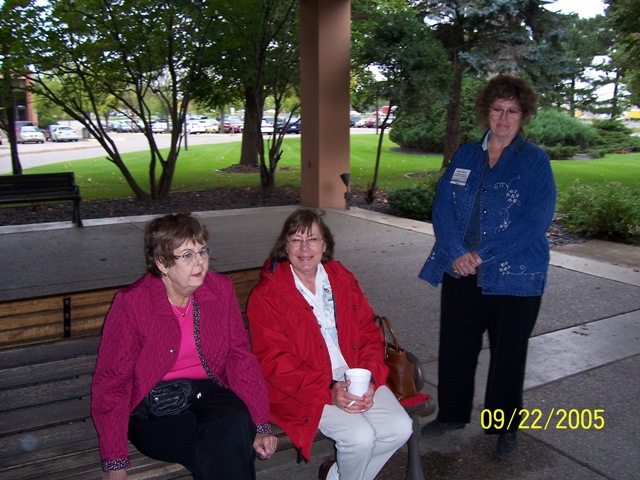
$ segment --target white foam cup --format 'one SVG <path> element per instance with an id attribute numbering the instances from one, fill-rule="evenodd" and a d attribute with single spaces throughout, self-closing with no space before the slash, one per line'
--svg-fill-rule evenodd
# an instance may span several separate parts
<path id="1" fill-rule="evenodd" d="M 371 373 L 369 370 L 360 368 L 355 368 L 345 371 L 345 380 L 350 380 L 351 382 L 347 389 L 348 393 L 358 396 L 361 396 L 368 391 L 371 379 Z"/>

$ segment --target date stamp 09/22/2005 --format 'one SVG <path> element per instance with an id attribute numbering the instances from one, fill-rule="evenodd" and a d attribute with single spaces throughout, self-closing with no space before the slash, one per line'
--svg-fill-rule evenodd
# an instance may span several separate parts
<path id="1" fill-rule="evenodd" d="M 487 409 L 482 410 L 480 418 L 482 428 L 486 430 L 492 428 L 509 430 L 514 423 L 518 423 L 518 429 L 546 430 L 551 429 L 585 430 L 594 429 L 599 430 L 605 427 L 604 409 L 576 409 L 552 408 L 546 415 L 541 409 L 523 409 L 515 410 L 508 416 L 503 410 L 497 409 L 493 410 Z"/>

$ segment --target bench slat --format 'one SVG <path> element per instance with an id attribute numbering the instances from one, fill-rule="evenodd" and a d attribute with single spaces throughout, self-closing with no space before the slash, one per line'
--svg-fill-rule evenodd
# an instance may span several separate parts
<path id="1" fill-rule="evenodd" d="M 2 422 L 3 434 L 7 435 L 20 432 L 29 429 L 48 428 L 53 424 L 71 423 L 81 421 L 86 421 L 90 416 L 90 394 L 74 400 L 68 400 L 61 402 L 36 406 L 2 413 Z"/>
<path id="2" fill-rule="evenodd" d="M 95 367 L 96 360 L 95 356 L 85 356 L 76 358 L 67 359 L 49 362 L 37 365 L 29 365 L 0 370 L 0 385 L 5 389 L 22 385 L 50 381 L 55 381 L 80 375 L 92 374 Z"/>
<path id="3" fill-rule="evenodd" d="M 3 369 L 7 369 L 22 366 L 48 362 L 88 355 L 96 355 L 100 341 L 100 337 L 88 337 L 81 339 L 42 344 L 36 346 L 24 347 L 17 349 L 0 351 L 0 363 Z M 5 384 L 0 380 L 0 386 Z"/>
<path id="4" fill-rule="evenodd" d="M 40 432 L 26 432 L 21 434 L 6 436 L 0 436 L 0 478 L 4 478 L 4 472 L 20 465 L 47 462 L 57 457 L 62 456 L 92 448 L 98 449 L 98 441 L 92 420 L 52 426 Z M 99 465 L 99 455 L 95 454 L 98 459 Z"/>
<path id="5" fill-rule="evenodd" d="M 79 377 L 29 386 L 20 387 L 13 389 L 0 391 L 0 413 L 15 409 L 35 406 L 42 403 L 42 399 L 46 399 L 53 402 L 84 396 L 90 391 L 92 379 L 92 375 L 84 375 Z"/>

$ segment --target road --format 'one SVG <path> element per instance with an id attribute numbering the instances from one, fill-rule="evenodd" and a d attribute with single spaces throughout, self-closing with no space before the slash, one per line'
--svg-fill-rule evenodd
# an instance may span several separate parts
<path id="1" fill-rule="evenodd" d="M 55 143 L 49 141 L 44 144 L 22 144 L 18 145 L 19 158 L 23 169 L 44 165 L 105 156 L 105 152 L 95 139 L 86 139 L 76 142 Z M 147 140 L 142 133 L 114 133 L 110 135 L 121 153 L 137 151 L 145 151 L 149 149 Z M 188 146 L 207 144 L 212 144 L 232 142 L 241 142 L 242 134 L 201 134 L 201 135 L 188 135 Z M 12 173 L 10 151 L 5 137 L 0 147 L 0 174 Z M 170 140 L 170 134 L 159 134 L 154 137 L 160 148 L 168 148 Z M 351 128 L 351 134 L 375 134 L 375 129 Z"/>
<path id="2" fill-rule="evenodd" d="M 42 165 L 105 156 L 106 152 L 95 139 L 86 139 L 76 142 L 69 142 L 59 143 L 47 142 L 43 144 L 18 144 L 18 151 L 21 164 L 24 169 Z M 120 153 L 149 150 L 148 142 L 142 133 L 113 133 L 112 137 Z M 188 140 L 188 146 L 241 141 L 241 135 L 219 134 L 203 134 L 201 135 L 189 135 Z M 11 161 L 9 145 L 4 141 L 0 149 L 0 174 L 11 173 Z M 170 134 L 162 134 L 154 136 L 160 148 L 169 148 Z"/>

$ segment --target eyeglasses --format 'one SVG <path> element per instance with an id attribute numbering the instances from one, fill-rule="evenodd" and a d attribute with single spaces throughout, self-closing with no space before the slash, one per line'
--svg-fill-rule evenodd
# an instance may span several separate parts
<path id="1" fill-rule="evenodd" d="M 309 248 L 317 248 L 320 243 L 323 239 L 312 236 L 305 238 L 297 237 L 292 237 L 288 239 L 288 243 L 293 247 L 298 249 L 302 247 L 305 242 Z"/>
<path id="2" fill-rule="evenodd" d="M 512 119 L 516 119 L 520 117 L 522 113 L 522 111 L 518 109 L 514 108 L 505 109 L 499 106 L 492 106 L 490 109 L 491 116 L 498 118 L 502 117 L 503 113 L 506 113 L 507 118 Z"/>
<path id="3" fill-rule="evenodd" d="M 190 250 L 184 252 L 180 255 L 174 255 L 174 258 L 177 260 L 181 259 L 186 262 L 189 263 L 193 262 L 199 254 L 204 260 L 207 260 L 211 252 L 210 248 L 204 246 L 200 251 L 196 251 Z"/>

